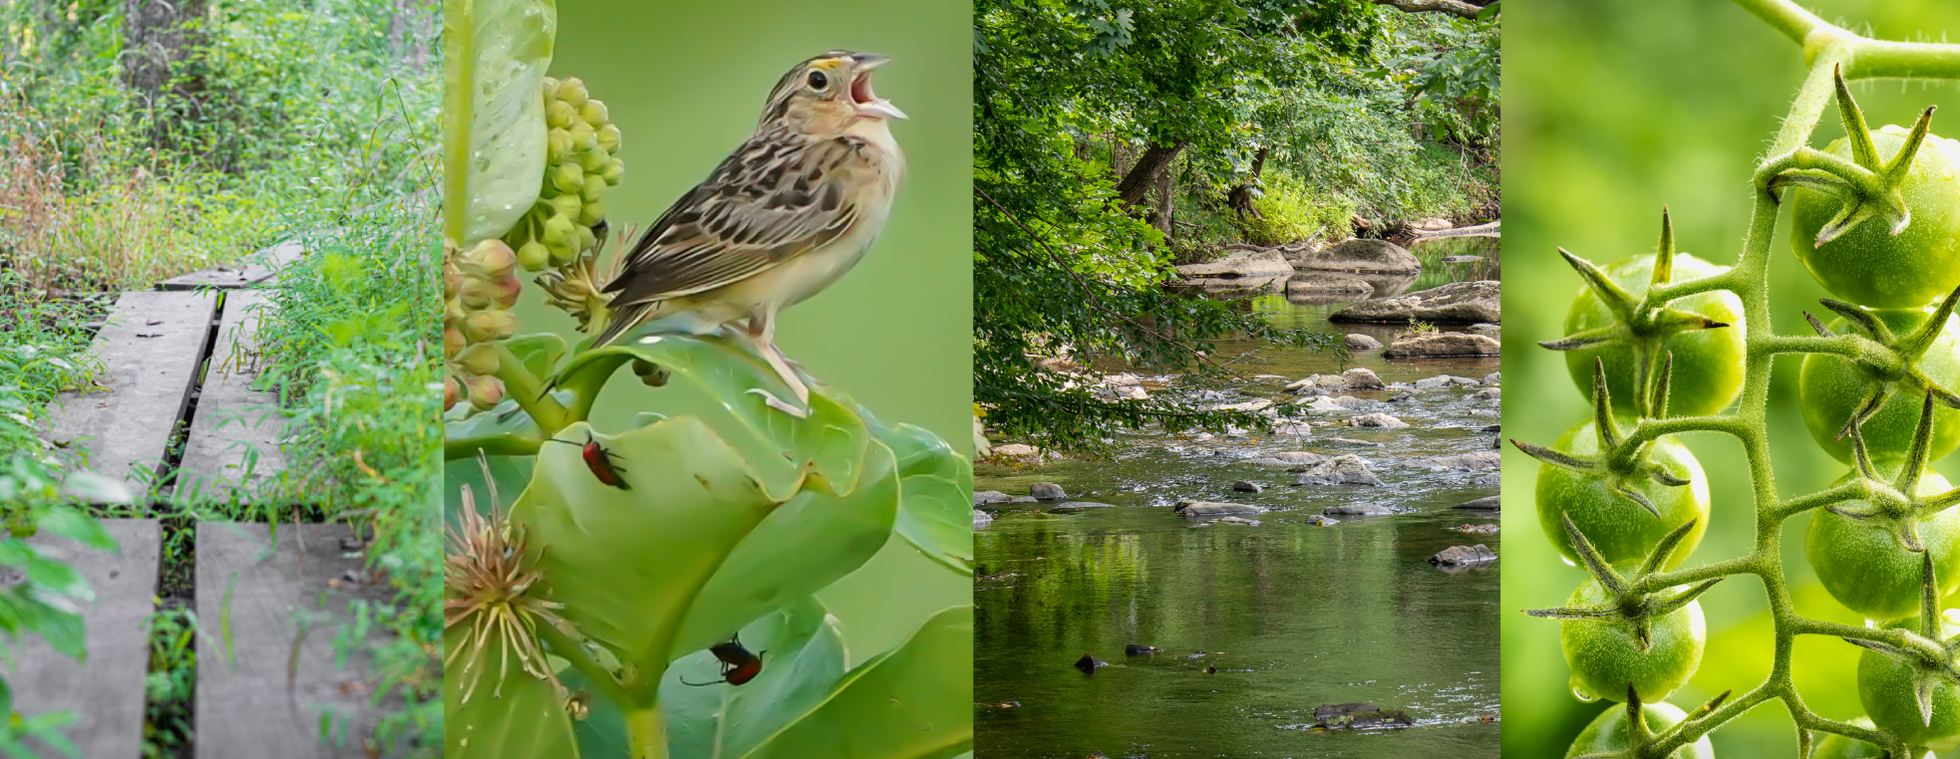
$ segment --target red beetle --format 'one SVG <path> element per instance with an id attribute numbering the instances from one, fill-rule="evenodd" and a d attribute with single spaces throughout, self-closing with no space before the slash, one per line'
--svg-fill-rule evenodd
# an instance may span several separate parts
<path id="1" fill-rule="evenodd" d="M 548 441 L 580 446 L 582 458 L 595 477 L 603 484 L 623 490 L 631 490 L 621 476 L 626 471 L 613 465 L 613 456 L 607 449 L 597 442 L 590 431 L 587 431 L 588 440 L 582 444 L 567 440 L 553 439 Z"/>
<path id="2" fill-rule="evenodd" d="M 709 652 L 721 662 L 721 670 L 722 680 L 699 683 L 688 682 L 683 678 L 681 682 L 687 685 L 700 687 L 725 682 L 733 686 L 738 686 L 748 683 L 760 674 L 762 667 L 761 654 L 767 652 L 752 653 L 741 644 L 738 637 L 731 637 L 730 640 L 710 647 Z"/>

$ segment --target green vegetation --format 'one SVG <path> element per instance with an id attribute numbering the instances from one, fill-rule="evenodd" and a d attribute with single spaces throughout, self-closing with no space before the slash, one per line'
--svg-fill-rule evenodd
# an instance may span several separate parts
<path id="1" fill-rule="evenodd" d="M 961 600 L 923 621 L 896 649 L 854 660 L 827 597 L 893 548 L 967 578 L 972 574 L 971 467 L 944 440 L 913 424 L 884 425 L 840 391 L 805 375 L 807 401 L 755 342 L 728 335 L 659 334 L 599 346 L 540 329 L 561 318 L 520 317 L 515 307 L 530 284 L 588 334 L 604 328 L 610 308 L 603 286 L 608 241 L 596 192 L 620 179 L 619 130 L 593 135 L 606 111 L 577 78 L 547 79 L 557 15 L 548 0 L 500 0 L 446 7 L 451 60 L 444 159 L 449 168 L 442 267 L 446 508 L 451 517 L 444 593 L 446 757 L 578 756 L 944 757 L 970 750 L 972 605 Z M 595 402 L 636 391 L 632 414 L 594 413 Z M 584 131 L 569 153 L 553 145 L 560 132 Z M 572 100 L 580 123 L 565 129 Z"/>
<path id="2" fill-rule="evenodd" d="M 1376 234 L 1428 215 L 1465 221 L 1495 218 L 1499 39 L 1496 8 L 1446 2 L 1450 13 L 1406 12 L 1358 0 L 1311 4 L 1285 0 L 1130 2 L 1119 0 L 982 1 L 976 4 L 975 111 L 975 393 L 990 426 L 1005 435 L 1063 448 L 1095 447 L 1112 430 L 1158 422 L 1171 429 L 1268 425 L 1261 415 L 1193 411 L 1166 399 L 1102 401 L 1039 363 L 1065 355 L 1083 366 L 1113 364 L 1194 371 L 1195 382 L 1220 370 L 1206 357 L 1213 339 L 1241 334 L 1332 349 L 1329 336 L 1280 331 L 1229 304 L 1181 297 L 1164 289 L 1174 264 L 1209 260 L 1225 242 L 1278 243 L 1352 236 L 1357 218 Z"/>
<path id="3" fill-rule="evenodd" d="M 435 755 L 441 721 L 436 616 L 439 485 L 436 330 L 435 135 L 440 123 L 433 42 L 439 32 L 433 6 L 377 0 L 322 0 L 302 8 L 267 0 L 129 4 L 111 0 L 29 1 L 0 7 L 0 290 L 0 503 L 13 536 L 0 540 L 0 564 L 38 570 L 0 599 L 8 635 L 41 634 L 65 654 L 82 654 L 79 616 L 44 603 L 61 596 L 88 598 L 86 586 L 17 539 L 44 530 L 115 550 L 89 516 L 166 516 L 162 608 L 151 622 L 153 654 L 145 756 L 179 756 L 194 739 L 189 720 L 196 620 L 185 607 L 193 521 L 198 519 L 331 520 L 370 534 L 367 566 L 399 591 L 385 604 L 356 603 L 337 643 L 344 655 L 372 655 L 377 703 L 402 703 L 367 740 L 377 752 Z M 278 387 L 292 418 L 291 477 L 258 494 L 250 511 L 231 504 L 155 504 L 86 472 L 86 462 L 38 438 L 43 409 L 59 390 L 89 387 L 88 322 L 100 320 L 117 293 L 243 257 L 285 238 L 301 241 L 309 253 L 267 295 L 278 306 L 262 324 L 266 388 Z M 0 683 L 0 751 L 31 756 L 25 736 L 59 750 L 67 743 L 50 731 L 74 715 L 19 715 Z"/>
<path id="4" fill-rule="evenodd" d="M 1954 585 L 1952 518 L 1960 493 L 1930 466 L 1949 451 L 1938 430 L 1952 421 L 1934 410 L 1960 406 L 1944 370 L 1957 351 L 1948 334 L 1960 289 L 1946 262 L 1955 245 L 1952 189 L 1935 184 L 1950 160 L 1924 99 L 1898 111 L 1852 94 L 1852 81 L 1960 78 L 1960 47 L 1884 41 L 1834 26 L 1788 0 L 1736 0 L 1736 6 L 1804 52 L 1804 77 L 1765 153 L 1750 147 L 1748 231 L 1733 267 L 1678 268 L 1675 228 L 1664 210 L 1656 251 L 1604 269 L 1577 255 L 1560 251 L 1585 285 L 1573 313 L 1603 306 L 1595 320 L 1567 319 L 1562 337 L 1539 344 L 1554 351 L 1594 350 L 1591 381 L 1573 382 L 1592 399 L 1591 420 L 1549 448 L 1514 438 L 1518 450 L 1538 460 L 1537 510 L 1548 542 L 1589 575 L 1565 605 L 1526 613 L 1559 620 L 1567 673 L 1520 656 L 1507 639 L 1507 680 L 1552 680 L 1582 701 L 1617 700 L 1568 746 L 1566 756 L 1665 757 L 1751 754 L 1769 743 L 1754 733 L 1768 725 L 1806 757 L 1816 741 L 1833 734 L 1895 757 L 1919 757 L 1960 747 L 1960 634 L 1944 598 Z M 1788 217 L 1795 253 L 1829 295 L 1814 302 L 1842 318 L 1833 328 L 1784 294 L 1774 268 L 1797 263 L 1779 252 L 1778 218 Z M 1810 422 L 1815 439 L 1795 434 L 1805 461 L 1827 460 L 1833 439 L 1848 440 L 1851 473 L 1825 485 L 1838 466 L 1773 467 L 1772 453 L 1796 416 Z M 1778 356 L 1841 362 L 1848 377 L 1775 392 Z M 1713 335 L 1732 343 L 1718 373 L 1676 372 L 1678 359 L 1712 354 L 1690 338 Z M 1542 755 L 1566 745 L 1564 730 L 1531 729 L 1506 740 L 1507 753 Z M 1879 423 L 1877 412 L 1895 399 L 1909 411 L 1910 429 Z M 1534 605 L 1543 597 L 1542 560 L 1516 594 Z M 1773 316 L 1804 315 L 1807 334 L 1777 333 Z M 1818 148 L 1821 124 L 1834 121 L 1847 137 L 1829 149 Z M 1875 126 L 1886 111 L 1915 123 L 1911 129 Z M 1809 520 L 1803 560 L 1786 542 Z M 1635 269 L 1645 272 L 1644 289 L 1625 279 Z M 1688 713 L 1660 701 L 1700 704 Z M 1542 634 L 1520 630 L 1523 646 Z"/>

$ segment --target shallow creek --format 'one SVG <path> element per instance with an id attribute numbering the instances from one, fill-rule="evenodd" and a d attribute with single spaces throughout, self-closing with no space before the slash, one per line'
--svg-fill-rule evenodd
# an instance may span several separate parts
<path id="1" fill-rule="evenodd" d="M 1484 544 L 1501 553 L 1500 535 L 1454 533 L 1452 526 L 1495 524 L 1494 513 L 1453 510 L 1450 506 L 1497 493 L 1495 471 L 1436 471 L 1408 461 L 1490 449 L 1498 401 L 1474 397 L 1480 385 L 1414 390 L 1410 399 L 1391 403 L 1398 390 L 1348 392 L 1368 402 L 1350 411 L 1313 413 L 1308 436 L 1127 434 L 1115 456 L 1099 460 L 1064 459 L 1032 467 L 978 466 L 975 488 L 1024 497 L 1036 481 L 1060 484 L 1068 498 L 1110 506 L 1054 511 L 1059 502 L 1002 504 L 988 507 L 998 518 L 976 533 L 976 755 L 984 757 L 1336 757 L 1496 757 L 1499 701 L 1499 562 L 1484 569 L 1446 573 L 1427 558 L 1452 545 Z M 1294 399 L 1280 389 L 1287 381 L 1346 369 L 1330 355 L 1239 341 L 1220 346 L 1247 380 L 1203 397 L 1216 403 Z M 1290 486 L 1295 474 L 1242 459 L 1281 450 L 1361 455 L 1385 486 Z M 1425 273 L 1406 285 L 1409 290 L 1498 275 L 1495 240 L 1459 238 L 1416 245 Z M 1480 380 L 1499 369 L 1497 359 L 1386 361 L 1375 351 L 1357 354 L 1347 366 L 1369 367 L 1390 385 L 1448 374 Z M 1339 303 L 1294 303 L 1277 294 L 1262 294 L 1246 304 L 1281 325 L 1369 334 L 1387 343 L 1403 327 L 1328 324 Z M 1397 730 L 1314 730 L 1316 705 L 1364 702 L 1405 712 L 1415 726 Z M 1190 520 L 1171 512 L 1180 498 L 1265 506 L 1256 526 Z M 1396 509 L 1395 515 L 1344 517 L 1324 528 L 1311 519 L 1340 504 L 1378 504 Z M 1401 418 L 1410 428 L 1368 429 L 1333 425 L 1352 414 L 1378 411 Z M 1112 663 L 1089 675 L 1071 665 L 1086 654 Z M 1126 657 L 1126 644 L 1157 645 L 1163 653 Z M 1441 263 L 1442 256 L 1483 255 L 1482 262 Z M 1239 479 L 1264 486 L 1258 494 L 1233 491 Z"/>

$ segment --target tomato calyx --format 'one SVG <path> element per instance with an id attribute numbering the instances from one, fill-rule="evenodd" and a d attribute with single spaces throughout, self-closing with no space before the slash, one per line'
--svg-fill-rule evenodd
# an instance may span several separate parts
<path id="1" fill-rule="evenodd" d="M 1841 638 L 1847 642 L 1894 659 L 1906 665 L 1911 671 L 1913 690 L 1923 724 L 1932 725 L 1934 688 L 1943 682 L 1960 686 L 1960 662 L 1956 662 L 1956 655 L 1960 655 L 1960 634 L 1943 638 L 1938 588 L 1932 554 L 1923 552 L 1922 599 L 1916 629 L 1903 631 L 1905 646 L 1901 647 L 1874 640 Z"/>
<path id="2" fill-rule="evenodd" d="M 1594 405 L 1595 429 L 1598 439 L 1598 454 L 1589 456 L 1578 455 L 1513 439 L 1509 441 L 1519 450 L 1547 464 L 1596 476 L 1614 493 L 1637 503 L 1657 518 L 1662 517 L 1659 509 L 1633 486 L 1641 481 L 1652 480 L 1668 487 L 1678 487 L 1690 484 L 1689 480 L 1675 476 L 1660 465 L 1649 460 L 1648 454 L 1655 441 L 1642 442 L 1631 452 L 1621 452 L 1622 436 L 1613 413 L 1603 360 L 1595 357 Z M 1664 415 L 1666 410 L 1673 360 L 1671 352 L 1665 360 L 1648 405 Z"/>
<path id="3" fill-rule="evenodd" d="M 1732 694 L 1733 689 L 1722 692 L 1659 733 L 1655 733 L 1645 719 L 1646 705 L 1633 688 L 1629 687 L 1625 703 L 1627 730 L 1625 750 L 1608 753 L 1590 753 L 1581 755 L 1573 759 L 1639 759 L 1668 756 L 1676 745 L 1685 744 L 1690 741 L 1676 739 L 1682 731 L 1721 707 Z"/>
<path id="4" fill-rule="evenodd" d="M 1839 431 L 1836 439 L 1841 440 L 1878 412 L 1885 402 L 1905 387 L 1909 387 L 1951 408 L 1960 409 L 1960 395 L 1931 379 L 1919 366 L 1921 360 L 1940 338 L 1949 318 L 1960 303 L 1960 288 L 1956 288 L 1943 300 L 1932 316 L 1910 334 L 1902 338 L 1895 335 L 1887 325 L 1865 308 L 1827 298 L 1819 302 L 1865 332 L 1878 347 L 1876 352 L 1862 351 L 1852 364 L 1868 376 L 1868 388 L 1856 410 Z M 1803 314 L 1820 337 L 1838 336 L 1807 310 Z"/>
<path id="5" fill-rule="evenodd" d="M 1636 408 L 1642 416 L 1664 416 L 1664 411 L 1644 407 L 1650 398 L 1645 391 L 1654 381 L 1653 368 L 1664 343 L 1675 335 L 1694 330 L 1725 328 L 1731 325 L 1698 313 L 1668 307 L 1660 303 L 1650 303 L 1648 296 L 1636 297 L 1617 284 L 1603 269 L 1560 247 L 1559 252 L 1580 275 L 1583 281 L 1613 316 L 1614 323 L 1566 336 L 1558 340 L 1540 342 L 1541 347 L 1561 351 L 1578 350 L 1618 344 L 1630 346 L 1635 358 L 1635 386 L 1643 391 L 1636 394 Z M 1669 212 L 1664 205 L 1661 233 L 1648 294 L 1672 282 L 1675 247 Z"/>
<path id="6" fill-rule="evenodd" d="M 1718 577 L 1698 583 L 1678 592 L 1670 593 L 1671 587 L 1655 592 L 1635 592 L 1650 576 L 1660 573 L 1686 537 L 1694 530 L 1695 519 L 1678 527 L 1660 540 L 1630 578 L 1625 577 L 1610 565 L 1569 516 L 1563 516 L 1564 527 L 1586 571 L 1594 577 L 1608 597 L 1608 602 L 1593 606 L 1572 606 L 1524 611 L 1528 615 L 1539 618 L 1627 625 L 1632 629 L 1638 650 L 1644 653 L 1651 648 L 1653 621 L 1686 607 L 1724 578 Z"/>
<path id="7" fill-rule="evenodd" d="M 1856 428 L 1851 429 L 1856 473 L 1866 493 L 1860 500 L 1864 505 L 1853 507 L 1840 503 L 1827 506 L 1827 511 L 1854 522 L 1883 524 L 1891 531 L 1895 540 L 1908 551 L 1923 553 L 1927 550 L 1918 538 L 1917 524 L 1922 517 L 1936 514 L 1960 503 L 1960 488 L 1930 497 L 1919 495 L 1920 485 L 1928 467 L 1933 423 L 1933 397 L 1929 394 L 1923 403 L 1921 417 L 1905 462 L 1895 480 L 1888 481 L 1882 478 L 1870 455 L 1860 431 Z"/>
<path id="8" fill-rule="evenodd" d="M 1838 198 L 1844 202 L 1835 215 L 1820 228 L 1813 245 L 1823 246 L 1868 220 L 1878 218 L 1888 225 L 1890 235 L 1900 235 L 1911 223 L 1911 214 L 1901 190 L 1914 158 L 1928 134 L 1935 107 L 1924 109 L 1901 149 L 1890 162 L 1881 160 L 1866 120 L 1849 91 L 1840 65 L 1834 71 L 1837 103 L 1853 156 L 1849 161 L 1812 148 L 1800 148 L 1780 163 L 1790 166 L 1776 173 L 1764 187 L 1775 198 L 1775 191 L 1786 187 L 1802 187 Z"/>

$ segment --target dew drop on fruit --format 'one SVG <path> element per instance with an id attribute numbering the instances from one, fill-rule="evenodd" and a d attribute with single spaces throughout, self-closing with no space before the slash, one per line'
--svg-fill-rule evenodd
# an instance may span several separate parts
<path id="1" fill-rule="evenodd" d="M 1574 697 L 1580 701 L 1586 703 L 1590 703 L 1598 700 L 1598 696 L 1589 689 L 1583 685 L 1575 675 L 1570 681 L 1571 686 Z"/>
<path id="2" fill-rule="evenodd" d="M 1575 567 L 1577 566 L 1576 562 L 1572 559 L 1563 555 L 1558 558 L 1567 566 L 1570 567 Z"/>

